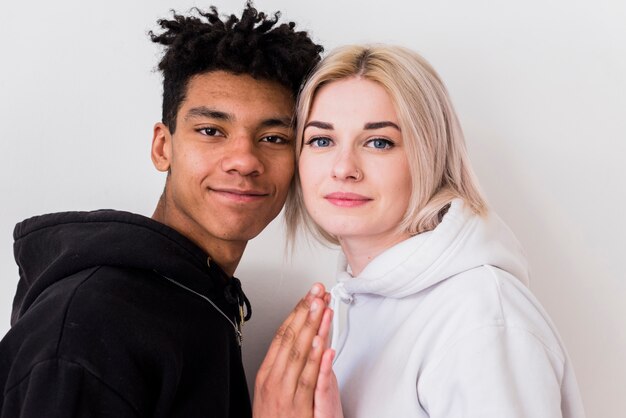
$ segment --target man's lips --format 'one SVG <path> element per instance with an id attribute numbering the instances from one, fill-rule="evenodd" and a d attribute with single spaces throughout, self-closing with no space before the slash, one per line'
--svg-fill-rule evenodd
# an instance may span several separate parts
<path id="1" fill-rule="evenodd" d="M 327 194 L 323 197 L 332 204 L 336 206 L 345 207 L 354 207 L 363 205 L 374 199 L 354 193 L 340 192 L 335 192 Z"/>
<path id="2" fill-rule="evenodd" d="M 250 189 L 224 188 L 210 188 L 211 191 L 221 196 L 233 201 L 240 202 L 252 202 L 261 200 L 270 194 L 262 190 Z"/>

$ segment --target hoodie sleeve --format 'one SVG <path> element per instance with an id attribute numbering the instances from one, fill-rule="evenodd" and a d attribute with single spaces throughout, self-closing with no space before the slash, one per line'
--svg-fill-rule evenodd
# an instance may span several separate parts
<path id="1" fill-rule="evenodd" d="M 49 418 L 90 417 L 111 417 L 122 418 L 139 416 L 133 407 L 120 395 L 104 384 L 81 365 L 60 359 L 53 359 L 36 364 L 28 375 L 15 386 L 6 391 L 0 414 L 0 418 L 34 418 L 45 417 Z"/>
<path id="2" fill-rule="evenodd" d="M 479 418 L 562 418 L 564 413 L 561 409 L 561 388 L 564 365 L 563 354 L 552 350 L 531 333 L 524 329 L 494 324 L 473 330 L 455 343 L 445 353 L 423 376 L 418 383 L 418 391 L 420 402 L 431 418 L 457 417 Z"/>

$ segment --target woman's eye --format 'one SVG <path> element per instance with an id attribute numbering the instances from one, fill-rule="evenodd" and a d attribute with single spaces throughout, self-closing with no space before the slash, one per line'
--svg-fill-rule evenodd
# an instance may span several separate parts
<path id="1" fill-rule="evenodd" d="M 393 147 L 394 145 L 392 141 L 386 139 L 380 138 L 374 138 L 376 139 L 369 140 L 366 144 L 366 146 L 377 149 L 388 149 Z"/>
<path id="2" fill-rule="evenodd" d="M 328 138 L 321 137 L 319 138 L 313 138 L 306 143 L 306 145 L 311 145 L 309 146 L 320 148 L 325 147 L 329 147 L 331 144 L 331 140 Z"/>
<path id="3" fill-rule="evenodd" d="M 206 128 L 202 128 L 198 130 L 198 132 L 206 136 L 223 136 L 222 132 L 215 128 L 207 127 Z"/>

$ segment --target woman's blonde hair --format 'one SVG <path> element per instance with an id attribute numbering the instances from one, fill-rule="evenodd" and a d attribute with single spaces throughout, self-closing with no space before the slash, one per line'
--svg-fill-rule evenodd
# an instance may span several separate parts
<path id="1" fill-rule="evenodd" d="M 304 125 L 307 121 L 315 95 L 321 87 L 335 81 L 354 77 L 367 79 L 379 83 L 388 93 L 394 104 L 403 137 L 412 181 L 412 191 L 407 210 L 398 228 L 413 235 L 434 229 L 438 225 L 450 202 L 457 197 L 463 199 L 466 205 L 478 215 L 486 214 L 487 208 L 470 165 L 461 128 L 445 87 L 438 75 L 429 63 L 417 53 L 404 47 L 387 45 L 352 45 L 336 49 L 319 63 L 301 91 L 297 104 L 296 156 L 298 160 L 302 149 Z M 314 223 L 304 205 L 297 169 L 296 176 L 286 204 L 285 217 L 289 242 L 293 243 L 299 225 L 303 224 L 318 237 L 331 243 L 338 244 L 337 238 L 327 233 Z"/>

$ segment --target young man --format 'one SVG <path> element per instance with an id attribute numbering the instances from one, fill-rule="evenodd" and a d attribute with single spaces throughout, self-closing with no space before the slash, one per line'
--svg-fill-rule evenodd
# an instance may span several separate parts
<path id="1" fill-rule="evenodd" d="M 20 274 L 10 330 L 0 344 L 0 417 L 251 417 L 251 407 L 241 360 L 241 326 L 251 315 L 250 305 L 234 273 L 248 240 L 256 236 L 281 210 L 291 184 L 294 168 L 292 118 L 296 94 L 304 77 L 319 59 L 322 48 L 312 42 L 305 32 L 295 32 L 293 23 L 277 25 L 278 16 L 268 18 L 248 4 L 240 20 L 233 15 L 222 21 L 216 10 L 159 21 L 163 32 L 151 35 L 152 41 L 165 46 L 166 51 L 159 66 L 164 76 L 163 120 L 155 125 L 151 157 L 157 169 L 168 172 L 165 188 L 152 219 L 125 212 L 108 211 L 57 213 L 29 219 L 15 226 L 15 252 Z M 309 351 L 324 315 L 327 324 L 328 312 L 324 308 L 323 289 L 319 284 L 296 308 L 279 333 L 266 360 L 262 381 L 263 395 L 255 406 L 255 416 L 312 416 L 313 386 L 319 369 L 320 349 Z"/>

